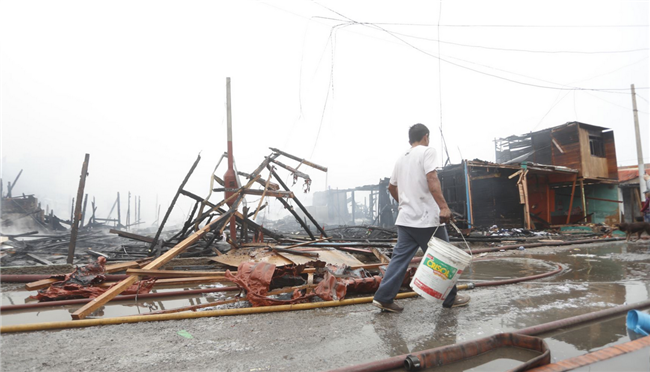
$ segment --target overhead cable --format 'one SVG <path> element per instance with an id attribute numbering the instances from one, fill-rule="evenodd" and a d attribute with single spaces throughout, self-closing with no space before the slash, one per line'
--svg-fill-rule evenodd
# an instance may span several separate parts
<path id="1" fill-rule="evenodd" d="M 597 91 L 611 93 L 622 93 L 618 91 L 626 91 L 630 88 L 588 88 L 564 86 L 556 87 L 530 83 L 520 81 L 497 75 L 482 71 L 456 63 L 452 62 L 441 57 L 428 52 L 410 43 L 384 28 L 379 26 L 376 24 L 358 22 L 335 11 L 323 5 L 319 4 L 323 7 L 345 18 L 354 24 L 373 27 L 386 33 L 412 48 L 431 57 L 436 58 L 449 64 L 481 74 L 518 84 L 528 86 L 546 89 L 561 90 L 572 90 Z M 641 90 L 650 89 L 647 87 L 639 87 L 635 89 Z M 554 83 L 554 84 L 561 85 L 561 84 Z"/>

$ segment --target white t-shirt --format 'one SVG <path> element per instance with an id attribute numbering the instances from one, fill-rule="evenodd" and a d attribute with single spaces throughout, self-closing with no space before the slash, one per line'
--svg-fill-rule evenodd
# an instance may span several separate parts
<path id="1" fill-rule="evenodd" d="M 420 145 L 410 149 L 397 160 L 389 183 L 398 187 L 399 205 L 399 213 L 395 224 L 401 226 L 421 228 L 440 226 L 439 214 L 440 208 L 429 191 L 426 174 L 435 170 L 436 152 L 433 148 Z"/>

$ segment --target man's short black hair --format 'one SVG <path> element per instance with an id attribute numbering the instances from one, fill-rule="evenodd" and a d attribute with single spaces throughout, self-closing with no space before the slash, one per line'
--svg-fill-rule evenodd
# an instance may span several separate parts
<path id="1" fill-rule="evenodd" d="M 424 137 L 425 136 L 429 134 L 429 130 L 424 124 L 418 123 L 410 127 L 409 132 L 409 143 L 412 144 L 416 142 L 421 141 Z"/>

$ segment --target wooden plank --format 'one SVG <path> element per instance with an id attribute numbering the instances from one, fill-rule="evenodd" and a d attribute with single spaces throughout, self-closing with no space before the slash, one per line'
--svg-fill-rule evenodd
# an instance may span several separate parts
<path id="1" fill-rule="evenodd" d="M 231 282 L 224 277 L 204 276 L 199 277 L 157 279 L 154 284 L 153 288 L 158 288 L 166 286 L 191 285 L 202 284 L 218 283 L 223 282 Z M 104 288 L 108 288 L 114 285 L 122 282 L 106 282 L 98 285 L 98 287 Z"/>
<path id="2" fill-rule="evenodd" d="M 136 234 L 119 230 L 113 229 L 109 229 L 109 233 L 117 234 L 118 236 L 134 240 L 139 241 L 150 243 L 151 243 L 155 242 L 153 238 Z"/>
<path id="3" fill-rule="evenodd" d="M 267 189 L 266 188 L 266 192 L 263 190 L 249 189 L 251 190 L 246 190 L 245 189 L 244 194 L 248 195 L 265 196 L 269 196 L 281 198 L 285 197 L 294 199 L 294 195 L 292 191 L 275 191 Z"/>
<path id="4" fill-rule="evenodd" d="M 25 285 L 25 289 L 29 291 L 32 291 L 41 289 L 49 287 L 52 283 L 59 281 L 59 279 L 49 278 L 45 279 L 44 279 L 37 281 L 28 283 Z"/>
<path id="5" fill-rule="evenodd" d="M 105 266 L 105 269 L 106 273 L 110 273 L 122 271 L 132 268 L 139 268 L 140 264 L 136 261 L 129 261 L 131 262 L 127 262 L 110 265 Z"/>
<path id="6" fill-rule="evenodd" d="M 391 261 L 390 260 L 386 255 L 381 252 L 376 248 L 371 248 L 371 250 L 376 257 L 381 261 L 381 263 L 387 264 Z"/>
<path id="7" fill-rule="evenodd" d="M 52 265 L 54 264 L 50 261 L 41 257 L 31 253 L 27 253 L 26 255 L 32 258 L 38 262 L 47 265 Z"/>
<path id="8" fill-rule="evenodd" d="M 216 219 L 212 221 L 204 227 L 190 236 L 144 267 L 146 270 L 157 269 L 173 259 L 173 258 L 187 249 L 201 237 L 210 231 L 211 227 L 221 221 L 225 218 L 230 216 L 231 212 L 220 216 Z M 84 318 L 125 290 L 140 278 L 136 275 L 126 279 L 82 307 L 72 314 L 72 318 L 76 320 Z"/>
<path id="9" fill-rule="evenodd" d="M 127 274 L 131 275 L 135 275 L 153 277 L 161 278 L 162 277 L 172 278 L 189 277 L 223 277 L 226 272 L 205 271 L 190 271 L 168 270 L 157 270 L 135 269 L 127 269 Z"/>

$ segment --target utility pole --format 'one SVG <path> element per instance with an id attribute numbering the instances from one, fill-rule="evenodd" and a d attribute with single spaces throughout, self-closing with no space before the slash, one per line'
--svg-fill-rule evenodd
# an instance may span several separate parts
<path id="1" fill-rule="evenodd" d="M 639 124 L 635 90 L 634 84 L 631 84 L 632 99 L 635 128 L 636 143 L 638 163 L 639 183 L 639 188 L 641 200 L 643 202 L 645 201 L 645 197 L 644 193 L 646 189 L 645 181 L 643 177 L 645 173 L 645 170 L 642 152 L 642 144 L 641 140 Z"/>

